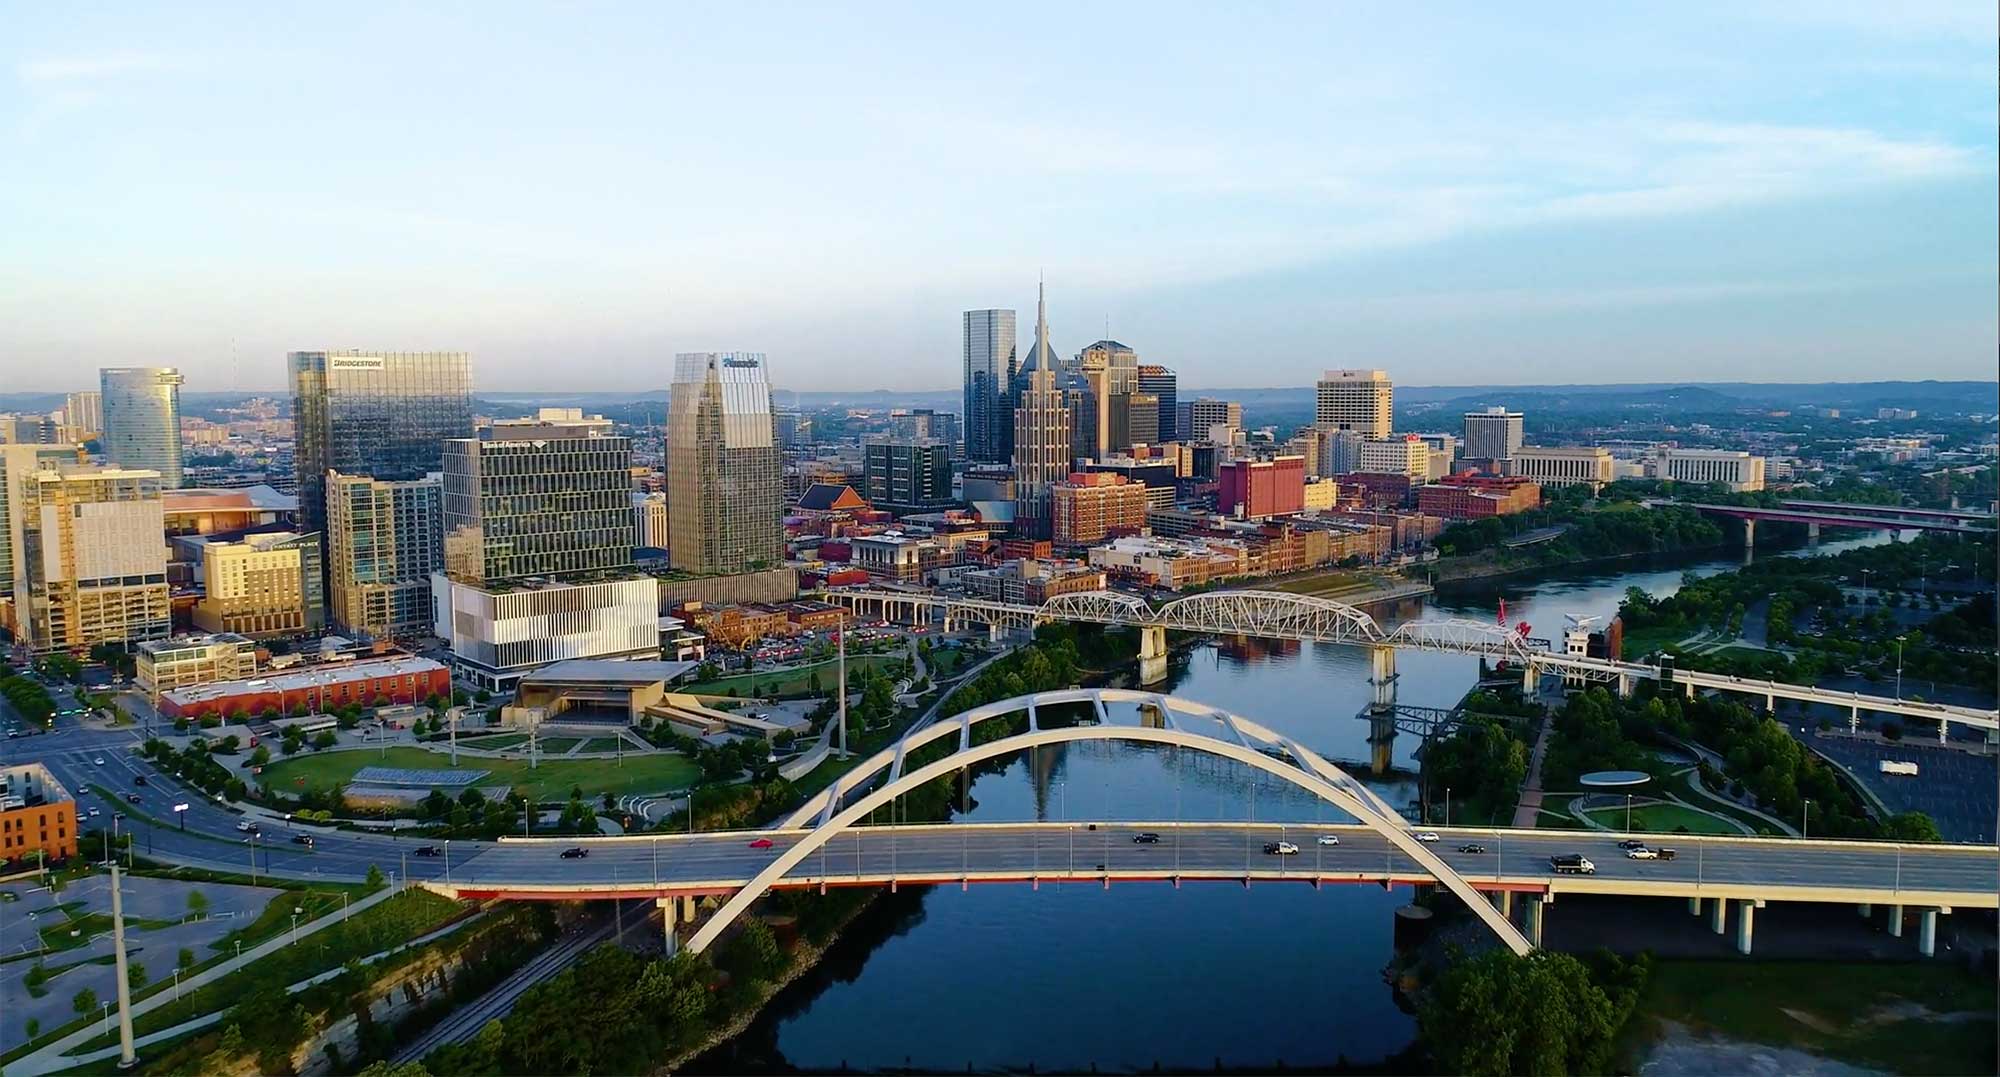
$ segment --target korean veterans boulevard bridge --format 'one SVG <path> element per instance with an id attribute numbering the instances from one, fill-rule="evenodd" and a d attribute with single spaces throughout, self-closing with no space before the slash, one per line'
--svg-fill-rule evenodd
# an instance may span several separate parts
<path id="1" fill-rule="evenodd" d="M 858 612 L 907 623 L 941 623 L 949 630 L 968 623 L 987 624 L 995 633 L 1057 620 L 1139 628 L 1141 681 L 1154 684 L 1166 674 L 1166 632 L 1246 636 L 1352 645 L 1369 648 L 1376 709 L 1392 710 L 1397 649 L 1474 655 L 1510 664 L 1522 672 L 1524 688 L 1532 691 L 1544 675 L 1612 684 L 1621 695 L 1629 695 L 1639 680 L 1668 681 L 1692 696 L 1698 690 L 1713 690 L 1758 697 L 1769 710 L 1782 698 L 1847 709 L 1851 727 L 1858 727 L 1862 711 L 1935 721 L 1942 741 L 1951 722 L 1994 733 L 2000 730 L 2000 711 L 1683 670 L 1665 666 L 1550 651 L 1501 625 L 1460 619 L 1409 621 L 1387 629 L 1362 609 L 1328 599 L 1264 590 L 1215 591 L 1176 599 L 1156 608 L 1138 596 L 1109 590 L 1065 594 L 1034 606 L 916 591 L 865 588 L 828 590 L 824 597 Z"/>
<path id="2" fill-rule="evenodd" d="M 1905 905 L 1921 909 L 1919 949 L 1933 951 L 1936 917 L 1958 907 L 1995 908 L 2000 854 L 1994 847 L 1680 836 L 1674 860 L 1630 861 L 1609 847 L 1608 835 L 1507 829 L 1414 830 L 1371 790 L 1288 737 L 1234 714 L 1174 697 L 1123 689 L 1070 689 L 998 701 L 921 728 L 864 762 L 776 829 L 584 839 L 508 839 L 459 857 L 421 885 L 450 896 L 471 899 L 550 900 L 654 898 L 674 944 L 676 922 L 695 924 L 700 901 L 711 906 L 685 945 L 704 950 L 762 895 L 775 888 L 918 884 L 1171 882 L 1433 883 L 1450 889 L 1517 954 L 1538 943 L 1545 907 L 1564 892 L 1684 897 L 1722 933 L 1735 905 L 1738 949 L 1750 950 L 1755 909 L 1773 900 L 1888 905 L 1897 932 Z M 1164 745 L 1231 759 L 1306 790 L 1352 821 L 1333 824 L 1183 821 L 864 825 L 879 810 L 936 778 L 961 778 L 976 763 L 1044 746 L 1087 741 Z M 1557 874 L 1550 857 L 1597 852 L 1594 874 Z M 1526 899 L 1520 928 L 1511 917 L 1516 894 Z M 1292 842 L 1294 854 L 1267 852 L 1273 842 Z M 589 849 L 586 858 L 562 856 L 573 845 Z"/>

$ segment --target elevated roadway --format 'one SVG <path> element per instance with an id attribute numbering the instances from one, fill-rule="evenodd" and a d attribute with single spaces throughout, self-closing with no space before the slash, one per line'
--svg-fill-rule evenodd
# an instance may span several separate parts
<path id="1" fill-rule="evenodd" d="M 1742 506 L 1657 499 L 1643 502 L 1649 506 L 1670 505 L 1692 509 L 1706 514 L 1730 517 L 1752 523 L 1759 521 L 1773 521 L 1805 524 L 1812 528 L 1829 527 L 1881 530 L 1919 530 L 1959 534 L 1990 535 L 1994 533 L 1991 516 L 1984 518 L 1985 523 L 1974 522 L 1982 518 L 1949 514 L 1857 511 L 1871 506 L 1830 505 L 1823 503 L 1787 503 L 1787 507 Z M 1746 545 L 1754 543 L 1754 531 L 1746 529 Z"/>

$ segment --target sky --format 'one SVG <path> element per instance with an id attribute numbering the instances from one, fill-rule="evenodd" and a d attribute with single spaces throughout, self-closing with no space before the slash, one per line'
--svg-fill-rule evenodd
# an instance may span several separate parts
<path id="1" fill-rule="evenodd" d="M 89 388 L 97 365 L 178 365 L 191 389 L 279 389 L 291 349 L 470 350 L 479 387 L 493 391 L 661 389 L 679 350 L 762 350 L 783 389 L 953 389 L 961 383 L 960 310 L 1015 307 L 1027 350 L 1038 278 L 1047 280 L 1052 344 L 1069 354 L 1108 333 L 1197 387 L 1305 385 L 1326 367 L 1382 367 L 1402 384 L 1995 378 L 2000 341 L 1995 9 L 1993 3 L 1572 5 L 817 4 L 52 5 L 0 0 L 0 389 Z"/>

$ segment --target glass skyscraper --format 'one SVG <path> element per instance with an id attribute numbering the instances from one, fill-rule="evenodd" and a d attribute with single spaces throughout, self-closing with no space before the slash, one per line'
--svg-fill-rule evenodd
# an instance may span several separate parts
<path id="1" fill-rule="evenodd" d="M 437 475 L 415 480 L 384 481 L 362 476 L 347 476 L 335 471 L 326 476 L 328 591 L 335 621 L 344 631 L 381 639 L 430 633 L 434 620 L 431 574 L 443 569 L 441 480 Z"/>
<path id="2" fill-rule="evenodd" d="M 963 311 L 965 458 L 974 463 L 1003 463 L 1011 461 L 1013 429 L 1012 408 L 1018 371 L 1016 349 L 1016 312 L 1008 308 Z"/>
<path id="3" fill-rule="evenodd" d="M 670 560 L 674 568 L 700 574 L 738 573 L 779 566 L 784 561 L 783 483 L 764 354 L 743 352 L 679 353 L 671 392 L 667 448 Z"/>
<path id="4" fill-rule="evenodd" d="M 178 488 L 183 479 L 179 392 L 184 379 L 175 367 L 141 367 L 137 368 L 105 368 L 100 371 L 103 454 L 121 467 L 158 471 L 166 488 Z"/>
<path id="5" fill-rule="evenodd" d="M 301 530 L 326 529 L 326 473 L 332 471 L 387 480 L 413 480 L 441 470 L 444 440 L 473 436 L 473 424 L 469 356 L 463 352 L 415 352 L 316 351 L 291 353 L 288 360 L 296 427 L 296 467 Z"/>
<path id="6" fill-rule="evenodd" d="M 457 582 L 481 585 L 528 577 L 570 578 L 633 568 L 634 541 L 630 492 L 631 438 L 602 433 L 593 426 L 571 426 L 559 421 L 496 424 L 485 439 L 455 438 L 445 443 L 443 469 L 445 573 Z"/>

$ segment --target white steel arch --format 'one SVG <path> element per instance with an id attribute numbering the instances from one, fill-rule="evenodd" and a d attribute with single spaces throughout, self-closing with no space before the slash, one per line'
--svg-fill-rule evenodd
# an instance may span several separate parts
<path id="1" fill-rule="evenodd" d="M 1158 611 L 1158 620 L 1164 627 L 1185 631 L 1303 639 L 1331 642 L 1377 642 L 1385 635 L 1372 617 L 1358 608 L 1326 598 L 1262 590 L 1233 590 L 1202 593 L 1170 601 Z"/>
<path id="2" fill-rule="evenodd" d="M 867 817 L 871 812 L 925 783 L 981 761 L 1045 745 L 1085 741 L 1127 741 L 1183 747 L 1232 759 L 1285 780 L 1331 803 L 1374 830 L 1460 898 L 1518 955 L 1530 951 L 1529 941 L 1472 886 L 1424 844 L 1381 798 L 1327 760 L 1264 726 L 1228 712 L 1158 694 L 1118 689 L 1072 689 L 1022 696 L 981 707 L 914 732 L 892 748 L 873 757 L 856 772 L 865 777 L 889 768 L 890 780 L 842 810 L 829 789 L 824 821 L 779 855 L 733 895 L 690 937 L 689 949 L 700 952 L 771 887 L 814 852 Z M 1036 718 L 1040 706 L 1089 701 L 1095 708 L 1101 723 L 1042 730 Z M 1030 719 L 1028 732 L 975 746 L 969 744 L 969 729 L 976 722 L 1026 711 Z M 1121 726 L 1105 723 L 1107 702 L 1150 704 L 1155 709 L 1160 726 Z M 911 749 L 955 733 L 959 743 L 953 753 L 906 773 L 901 766 Z M 1183 728 L 1181 714 L 1215 724 L 1220 735 Z"/>

